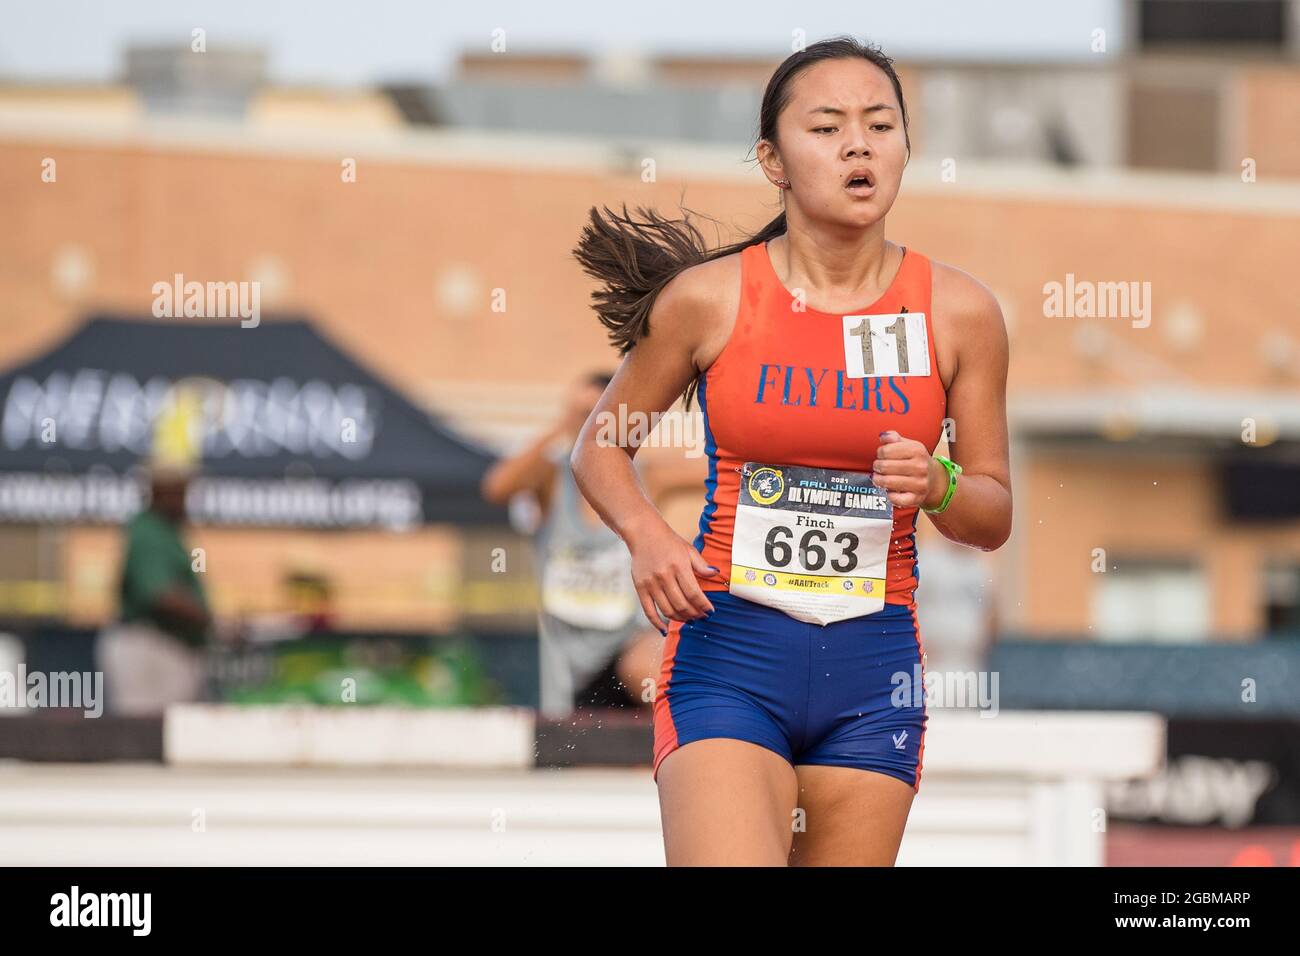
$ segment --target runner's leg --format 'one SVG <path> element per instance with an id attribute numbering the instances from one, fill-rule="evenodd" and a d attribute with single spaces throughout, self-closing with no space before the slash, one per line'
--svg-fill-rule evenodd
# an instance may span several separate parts
<path id="1" fill-rule="evenodd" d="M 804 830 L 795 832 L 789 864 L 798 866 L 890 866 L 894 865 L 915 792 L 911 786 L 895 776 L 857 768 L 814 765 L 796 766 L 799 806 L 804 812 Z"/>
<path id="2" fill-rule="evenodd" d="M 671 866 L 785 866 L 791 852 L 792 820 L 798 787 L 794 769 L 781 755 L 759 745 L 733 739 L 709 738 L 682 745 L 664 758 L 657 775 L 667 863 Z"/>

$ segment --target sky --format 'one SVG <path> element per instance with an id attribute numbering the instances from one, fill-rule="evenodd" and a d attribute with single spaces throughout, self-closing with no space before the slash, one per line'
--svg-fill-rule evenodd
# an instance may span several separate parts
<path id="1" fill-rule="evenodd" d="M 511 0 L 507 2 L 451 0 L 83 0 L 0 0 L 0 81 L 110 81 L 120 76 L 123 45 L 133 42 L 187 44 L 194 27 L 205 29 L 209 49 L 222 42 L 266 46 L 273 82 L 345 87 L 385 82 L 435 82 L 447 77 L 462 49 L 489 51 L 494 29 L 504 30 L 507 52 L 559 51 L 598 54 L 628 51 L 688 53 L 740 53 L 782 57 L 791 51 L 793 30 L 803 30 L 808 42 L 845 32 L 878 42 L 894 57 L 948 57 L 986 59 L 1088 59 L 1094 30 L 1105 29 L 1109 55 L 1123 46 L 1124 0 L 742 0 Z"/>

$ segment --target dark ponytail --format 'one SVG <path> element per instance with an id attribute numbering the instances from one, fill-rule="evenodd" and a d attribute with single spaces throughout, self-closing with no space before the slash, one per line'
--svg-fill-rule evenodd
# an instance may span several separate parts
<path id="1" fill-rule="evenodd" d="M 666 219 L 653 210 L 638 206 L 635 216 L 629 214 L 625 203 L 621 215 L 605 206 L 603 214 L 593 206 L 573 254 L 586 273 L 601 284 L 592 295 L 594 309 L 621 357 L 641 338 L 650 334 L 649 317 L 660 290 L 685 268 L 742 251 L 745 247 L 767 241 L 786 232 L 786 215 L 784 210 L 758 232 L 732 245 L 710 249 L 702 233 L 690 219 L 691 211 L 679 205 L 681 219 Z M 891 59 L 878 48 L 847 35 L 818 42 L 786 58 L 774 72 L 767 85 L 760 108 L 759 139 L 777 143 L 777 119 L 789 101 L 791 84 L 798 75 L 820 61 L 859 57 L 879 67 L 889 78 L 899 102 L 905 136 L 907 132 L 907 113 L 901 86 Z M 688 410 L 699 379 L 692 381 L 684 394 Z"/>
<path id="2" fill-rule="evenodd" d="M 629 214 L 625 203 L 621 215 L 605 207 L 603 217 L 594 206 L 574 254 L 587 274 L 603 283 L 592 295 L 593 307 L 621 357 L 641 338 L 650 334 L 649 317 L 660 290 L 681 271 L 694 265 L 738 252 L 750 245 L 786 232 L 786 220 L 784 211 L 758 233 L 740 242 L 710 250 L 702 233 L 690 219 L 690 211 L 679 206 L 683 214 L 681 219 L 665 219 L 652 209 L 638 207 L 639 221 Z M 684 396 L 688 411 L 699 379 L 690 382 Z"/>

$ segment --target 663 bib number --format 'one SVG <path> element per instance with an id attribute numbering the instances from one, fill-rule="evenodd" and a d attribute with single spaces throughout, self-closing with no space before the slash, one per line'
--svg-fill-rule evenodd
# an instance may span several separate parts
<path id="1" fill-rule="evenodd" d="M 861 543 L 859 535 L 843 530 L 829 539 L 827 532 L 819 528 L 812 528 L 804 532 L 795 543 L 796 531 L 788 526 L 779 524 L 772 526 L 764 541 L 764 555 L 766 563 L 773 569 L 784 569 L 790 566 L 795 557 L 797 547 L 798 563 L 804 571 L 817 572 L 827 567 L 839 574 L 849 574 L 859 567 L 858 549 Z M 833 552 L 838 549 L 832 557 L 828 553 L 828 544 Z"/>
<path id="2" fill-rule="evenodd" d="M 884 490 L 874 486 L 870 474 L 749 462 L 743 470 L 732 542 L 731 593 L 778 609 L 796 619 L 821 624 L 874 613 L 883 607 L 888 549 L 893 527 L 893 510 Z"/>

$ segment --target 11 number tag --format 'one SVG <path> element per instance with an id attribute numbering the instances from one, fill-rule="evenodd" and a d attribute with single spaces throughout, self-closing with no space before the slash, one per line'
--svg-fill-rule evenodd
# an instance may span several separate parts
<path id="1" fill-rule="evenodd" d="M 926 376 L 930 374 L 928 339 L 924 313 L 843 315 L 846 378 L 858 378 L 893 376 Z"/>

